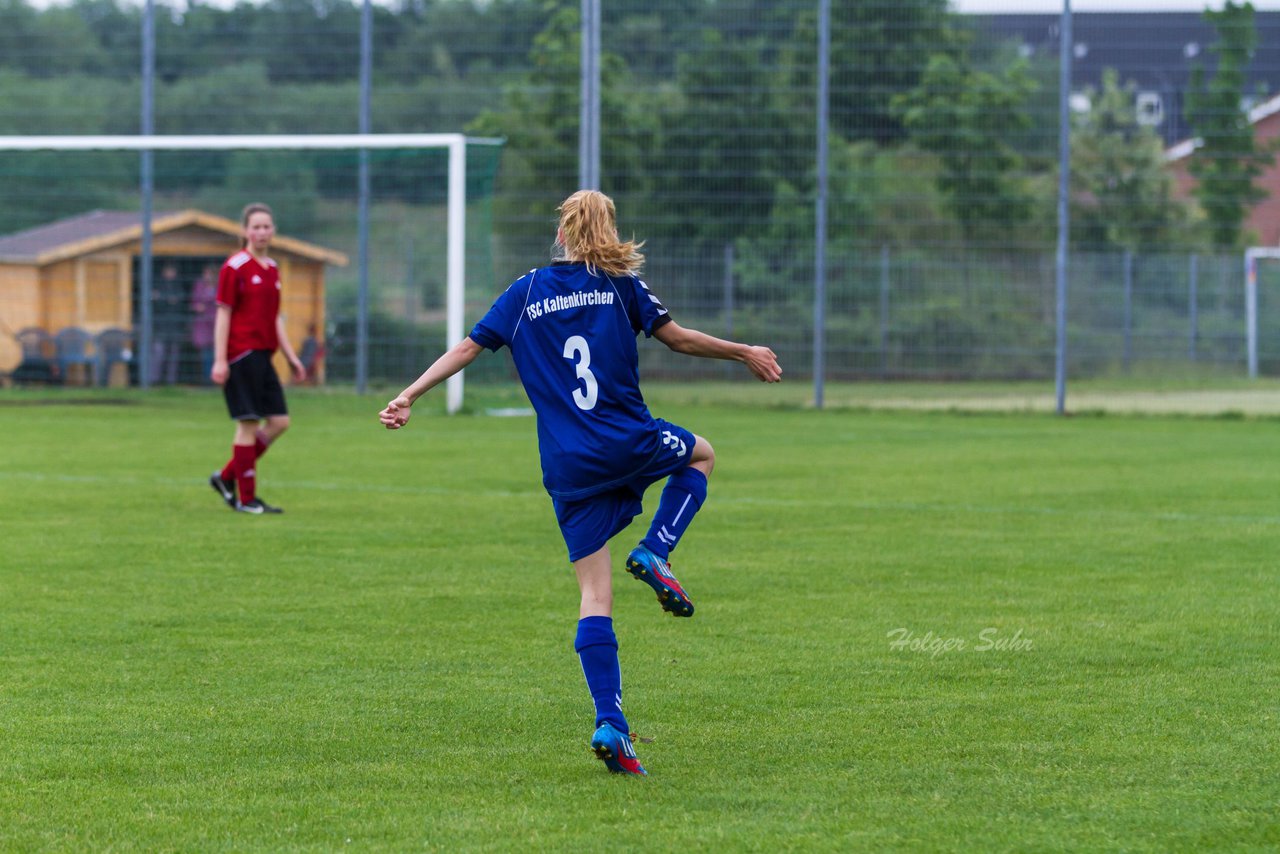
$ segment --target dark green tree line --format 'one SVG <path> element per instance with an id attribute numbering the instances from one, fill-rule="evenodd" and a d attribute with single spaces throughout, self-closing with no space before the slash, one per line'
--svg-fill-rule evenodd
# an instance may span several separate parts
<path id="1" fill-rule="evenodd" d="M 638 237 L 676 241 L 687 250 L 716 256 L 728 244 L 743 245 L 746 258 L 753 242 L 797 241 L 793 256 L 807 254 L 814 191 L 816 18 L 813 4 L 754 0 L 667 0 L 659 6 L 637 0 L 609 0 L 604 11 L 603 188 L 619 197 Z M 833 3 L 831 98 L 833 246 L 842 251 L 917 241 L 1036 245 L 1051 240 L 1055 127 L 1046 66 L 1026 62 L 1009 47 L 978 40 L 972 22 L 950 11 L 946 0 Z M 383 132 L 459 130 L 506 138 L 497 222 L 504 239 L 542 239 L 550 207 L 576 184 L 578 135 L 578 3 L 567 0 L 403 0 L 374 10 L 373 130 Z M 357 128 L 359 5 L 351 0 L 269 0 L 226 7 L 166 0 L 157 6 L 157 130 L 161 133 L 338 133 Z M 35 8 L 23 0 L 0 0 L 0 120 L 6 133 L 137 133 L 140 8 L 123 0 L 73 0 L 67 5 Z M 1158 241 L 1169 228 L 1158 212 L 1179 203 L 1161 194 L 1150 135 L 1108 130 L 1103 119 L 1077 127 L 1085 151 L 1077 165 L 1090 202 L 1078 212 L 1093 238 L 1111 245 Z M 1237 151 L 1202 159 L 1202 203 L 1211 217 L 1247 207 L 1257 192 L 1237 189 L 1252 160 Z M 194 195 L 244 177 L 227 154 L 192 163 L 175 186 Z M 309 199 L 347 192 L 348 175 L 314 157 L 289 161 L 316 174 L 299 180 Z M 1 225 L 28 224 L 55 209 L 77 212 L 76 193 L 52 194 L 47 205 L 9 201 Z M 1204 97 L 1228 85 L 1250 42 L 1227 43 L 1227 34 L 1245 32 L 1225 27 L 1217 75 Z M 1103 234 L 1121 207 L 1148 206 L 1111 230 L 1151 223 L 1144 235 Z M 1207 144 L 1244 145 L 1239 130 L 1203 130 Z M 1136 168 L 1130 157 L 1141 161 L 1143 186 L 1107 172 Z M 1110 116 L 1123 113 L 1128 93 L 1116 92 L 1106 101 Z M 1227 113 L 1216 101 L 1196 115 L 1220 118 Z"/>

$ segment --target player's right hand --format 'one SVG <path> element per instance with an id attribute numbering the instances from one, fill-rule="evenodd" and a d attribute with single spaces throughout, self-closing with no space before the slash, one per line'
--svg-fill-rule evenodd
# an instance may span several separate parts
<path id="1" fill-rule="evenodd" d="M 401 428 L 406 424 L 411 415 L 411 402 L 403 395 L 391 401 L 379 414 L 379 419 L 386 428 L 392 430 Z"/>

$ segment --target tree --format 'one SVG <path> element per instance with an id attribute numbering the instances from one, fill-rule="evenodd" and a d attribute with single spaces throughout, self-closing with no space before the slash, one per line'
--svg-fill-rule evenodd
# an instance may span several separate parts
<path id="1" fill-rule="evenodd" d="M 1177 231 L 1188 221 L 1184 204 L 1174 199 L 1173 178 L 1164 164 L 1163 143 L 1154 129 L 1139 124 L 1134 106 L 1136 85 L 1131 82 L 1122 88 L 1114 68 L 1104 71 L 1101 91 L 1089 90 L 1091 110 L 1075 119 L 1072 152 L 1072 230 L 1077 244 L 1093 249 L 1146 249 L 1177 242 Z"/>
<path id="2" fill-rule="evenodd" d="M 54 6 L 39 12 L 19 0 L 0 0 L 0 65 L 22 71 L 37 78 L 51 78 L 82 73 L 100 74 L 111 64 L 94 33 L 75 9 L 64 6 Z"/>
<path id="3" fill-rule="evenodd" d="M 225 182 L 221 187 L 207 187 L 197 195 L 195 206 L 236 220 L 245 203 L 264 200 L 273 208 L 275 220 L 282 230 L 292 234 L 308 234 L 314 227 L 319 196 L 315 175 L 307 159 L 300 152 L 258 151 L 237 151 L 230 154 Z"/>
<path id="4" fill-rule="evenodd" d="M 547 15 L 541 4 L 530 0 L 494 0 L 463 2 L 456 0 L 397 0 L 393 17 L 395 25 L 400 31 L 385 43 L 375 43 L 375 73 L 401 83 L 413 83 L 428 77 L 456 75 L 474 80 L 505 71 L 527 68 L 528 54 L 514 46 L 527 44 L 529 33 L 537 32 L 545 23 Z M 375 39 L 380 36 L 375 27 Z"/>
<path id="5" fill-rule="evenodd" d="M 703 29 L 697 51 L 679 60 L 675 87 L 680 97 L 673 98 L 661 164 L 653 165 L 661 174 L 658 186 L 668 202 L 664 210 L 655 212 L 653 236 L 677 236 L 686 248 L 702 243 L 718 252 L 724 243 L 740 235 L 744 222 L 766 222 L 780 173 L 785 170 L 778 162 L 788 154 L 785 142 L 792 135 L 786 110 L 771 85 L 771 70 L 763 58 L 765 47 L 761 38 L 726 40 L 718 30 Z M 708 53 L 718 57 L 716 64 L 704 61 Z"/>
<path id="6" fill-rule="evenodd" d="M 1244 105 L 1245 71 L 1251 59 L 1257 38 L 1252 3 L 1237 4 L 1228 0 L 1221 11 L 1205 10 L 1203 17 L 1215 27 L 1219 40 L 1208 49 L 1217 56 L 1217 66 L 1212 79 L 1206 82 L 1203 65 L 1197 65 L 1193 70 L 1187 98 L 1187 118 L 1202 143 L 1189 162 L 1189 172 L 1198 182 L 1195 193 L 1208 219 L 1211 241 L 1216 248 L 1226 249 L 1237 248 L 1245 242 L 1242 226 L 1248 209 L 1268 195 L 1253 182 L 1271 161 L 1271 153 L 1260 149 Z"/>
<path id="7" fill-rule="evenodd" d="M 504 214 L 517 223 L 514 231 L 522 239 L 545 244 L 553 208 L 577 187 L 580 110 L 580 18 L 578 8 L 564 8 L 548 3 L 549 19 L 529 51 L 530 70 L 505 87 L 500 108 L 482 113 L 466 130 L 473 134 L 505 137 L 504 168 Z M 652 100 L 663 95 L 635 81 L 622 57 L 610 51 L 601 51 L 601 170 L 605 192 L 616 197 L 628 212 L 626 221 L 633 225 L 644 218 L 643 209 L 651 197 L 651 171 L 645 167 L 661 148 L 659 111 L 652 108 Z"/>
<path id="8" fill-rule="evenodd" d="M 892 108 L 892 97 L 917 85 L 927 68 L 927 57 L 953 40 L 948 0 L 897 0 L 892 3 L 832 3 L 832 69 L 839 69 L 833 81 L 831 107 L 835 125 L 848 139 L 870 139 L 882 143 L 903 140 L 905 132 Z"/>
<path id="9" fill-rule="evenodd" d="M 974 70 L 963 55 L 934 54 L 918 87 L 893 99 L 894 108 L 914 140 L 923 149 L 937 155 L 943 167 L 937 182 L 970 245 L 989 238 L 1007 242 L 1012 230 L 1028 221 L 1032 200 L 1022 173 L 1025 160 L 1014 145 L 1014 139 L 1032 124 L 1026 105 L 1036 86 L 1021 58 L 999 71 Z"/>
<path id="10" fill-rule="evenodd" d="M 883 145 L 903 141 L 906 134 L 901 115 L 893 106 L 894 97 L 918 87 L 932 57 L 955 46 L 958 34 L 955 25 L 958 18 L 949 11 L 949 0 L 896 0 L 889 2 L 832 2 L 830 111 L 832 131 L 849 140 L 871 140 Z M 785 42 L 791 55 L 784 65 L 793 69 L 791 85 L 797 92 L 816 92 L 816 13 L 807 10 L 799 14 L 794 34 Z"/>
<path id="11" fill-rule="evenodd" d="M 93 209 L 119 207 L 130 194 L 136 197 L 138 155 L 125 152 L 35 152 L 7 152 L 0 160 L 0 234 Z M 7 132 L 15 134 L 118 133 L 136 132 L 136 125 L 114 125 L 123 114 L 125 122 L 137 120 L 136 93 L 124 82 L 80 76 L 40 79 L 0 69 L 0 104 L 4 105 Z"/>
<path id="12" fill-rule="evenodd" d="M 483 113 L 466 128 L 470 134 L 506 137 L 503 181 L 508 193 L 501 207 L 504 215 L 517 223 L 517 237 L 530 241 L 545 239 L 552 206 L 569 194 L 563 189 L 576 184 L 579 116 L 578 76 L 579 72 L 579 16 L 576 9 L 565 8 L 552 12 L 528 53 L 530 69 L 504 88 L 501 106 Z M 606 61 L 602 56 L 602 79 Z"/>

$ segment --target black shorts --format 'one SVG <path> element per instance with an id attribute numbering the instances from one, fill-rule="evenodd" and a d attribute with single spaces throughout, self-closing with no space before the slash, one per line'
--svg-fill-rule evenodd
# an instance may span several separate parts
<path id="1" fill-rule="evenodd" d="M 229 365 L 229 375 L 223 387 L 224 395 L 231 418 L 238 421 L 263 419 L 271 416 L 288 415 L 283 389 L 271 360 L 273 352 L 265 350 L 254 350 Z"/>

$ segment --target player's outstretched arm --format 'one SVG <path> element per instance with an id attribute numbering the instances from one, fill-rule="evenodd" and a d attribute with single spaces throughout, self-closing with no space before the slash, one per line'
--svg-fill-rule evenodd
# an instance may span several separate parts
<path id="1" fill-rule="evenodd" d="M 379 414 L 379 420 L 388 429 L 398 429 L 406 424 L 410 417 L 412 404 L 420 397 L 432 388 L 462 370 L 478 357 L 484 349 L 469 337 L 464 337 L 461 341 L 438 358 L 422 375 L 395 398 Z"/>
<path id="2" fill-rule="evenodd" d="M 780 382 L 782 377 L 782 370 L 778 364 L 776 354 L 768 347 L 748 345 L 717 338 L 693 329 L 681 327 L 673 320 L 654 330 L 654 336 L 673 351 L 694 356 L 738 361 L 743 363 L 755 377 L 764 382 Z"/>

